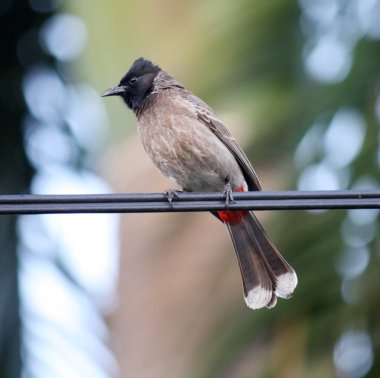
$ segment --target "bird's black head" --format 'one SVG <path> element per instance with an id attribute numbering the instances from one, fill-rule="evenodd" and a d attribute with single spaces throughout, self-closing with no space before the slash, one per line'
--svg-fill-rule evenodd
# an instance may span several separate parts
<path id="1" fill-rule="evenodd" d="M 132 109 L 136 114 L 141 109 L 146 98 L 153 90 L 153 83 L 154 79 L 160 71 L 159 67 L 150 61 L 143 58 L 140 58 L 136 60 L 117 86 L 111 88 L 104 92 L 101 96 L 109 96 L 116 95 L 122 97 L 128 107 Z"/>

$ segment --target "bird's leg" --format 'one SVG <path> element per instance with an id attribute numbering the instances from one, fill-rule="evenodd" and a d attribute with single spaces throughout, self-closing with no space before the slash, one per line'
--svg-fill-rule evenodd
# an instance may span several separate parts
<path id="1" fill-rule="evenodd" d="M 227 182 L 225 185 L 223 195 L 225 199 L 225 203 L 227 211 L 229 208 L 230 202 L 235 202 L 233 196 L 232 192 L 233 194 L 232 186 L 230 182 Z"/>

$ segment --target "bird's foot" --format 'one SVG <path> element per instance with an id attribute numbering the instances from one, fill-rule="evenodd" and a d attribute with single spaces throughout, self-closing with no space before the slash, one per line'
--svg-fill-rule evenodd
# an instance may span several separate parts
<path id="1" fill-rule="evenodd" d="M 165 197 L 169 203 L 171 208 L 172 208 L 172 203 L 173 199 L 178 198 L 178 194 L 182 192 L 183 191 L 173 189 L 169 189 L 165 191 L 164 194 Z"/>
<path id="2" fill-rule="evenodd" d="M 233 197 L 233 192 L 231 184 L 229 182 L 225 185 L 224 189 L 223 196 L 225 199 L 225 204 L 227 211 L 229 208 L 230 203 L 236 202 L 235 201 Z"/>

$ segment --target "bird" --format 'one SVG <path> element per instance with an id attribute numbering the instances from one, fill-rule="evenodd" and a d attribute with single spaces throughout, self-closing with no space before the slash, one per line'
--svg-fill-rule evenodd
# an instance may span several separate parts
<path id="1" fill-rule="evenodd" d="M 211 108 L 172 76 L 151 61 L 141 57 L 135 61 L 117 85 L 105 91 L 102 96 L 119 96 L 137 117 L 137 130 L 146 153 L 161 172 L 184 192 L 224 192 L 227 198 L 233 198 L 233 192 L 254 191 L 261 190 L 261 184 L 248 158 L 229 131 Z M 277 298 L 291 298 L 298 281 L 296 273 L 270 240 L 254 213 L 250 211 L 230 211 L 226 210 L 212 213 L 226 225 L 235 250 L 241 274 L 245 302 L 250 309 L 273 308 L 277 302 Z"/>

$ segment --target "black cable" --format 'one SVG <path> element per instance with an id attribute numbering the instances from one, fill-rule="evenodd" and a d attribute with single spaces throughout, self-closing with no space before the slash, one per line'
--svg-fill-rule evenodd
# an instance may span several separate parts
<path id="1" fill-rule="evenodd" d="M 55 213 L 126 213 L 212 211 L 227 210 L 223 193 L 177 193 L 170 204 L 164 193 L 154 193 L 150 194 L 133 194 L 49 195 L 0 195 L 0 214 L 32 214 Z M 380 190 L 366 190 L 362 191 L 354 190 L 345 190 L 343 191 L 279 191 L 241 192 L 232 194 L 235 200 L 228 205 L 228 210 L 296 210 L 329 209 L 375 209 L 380 208 Z"/>

